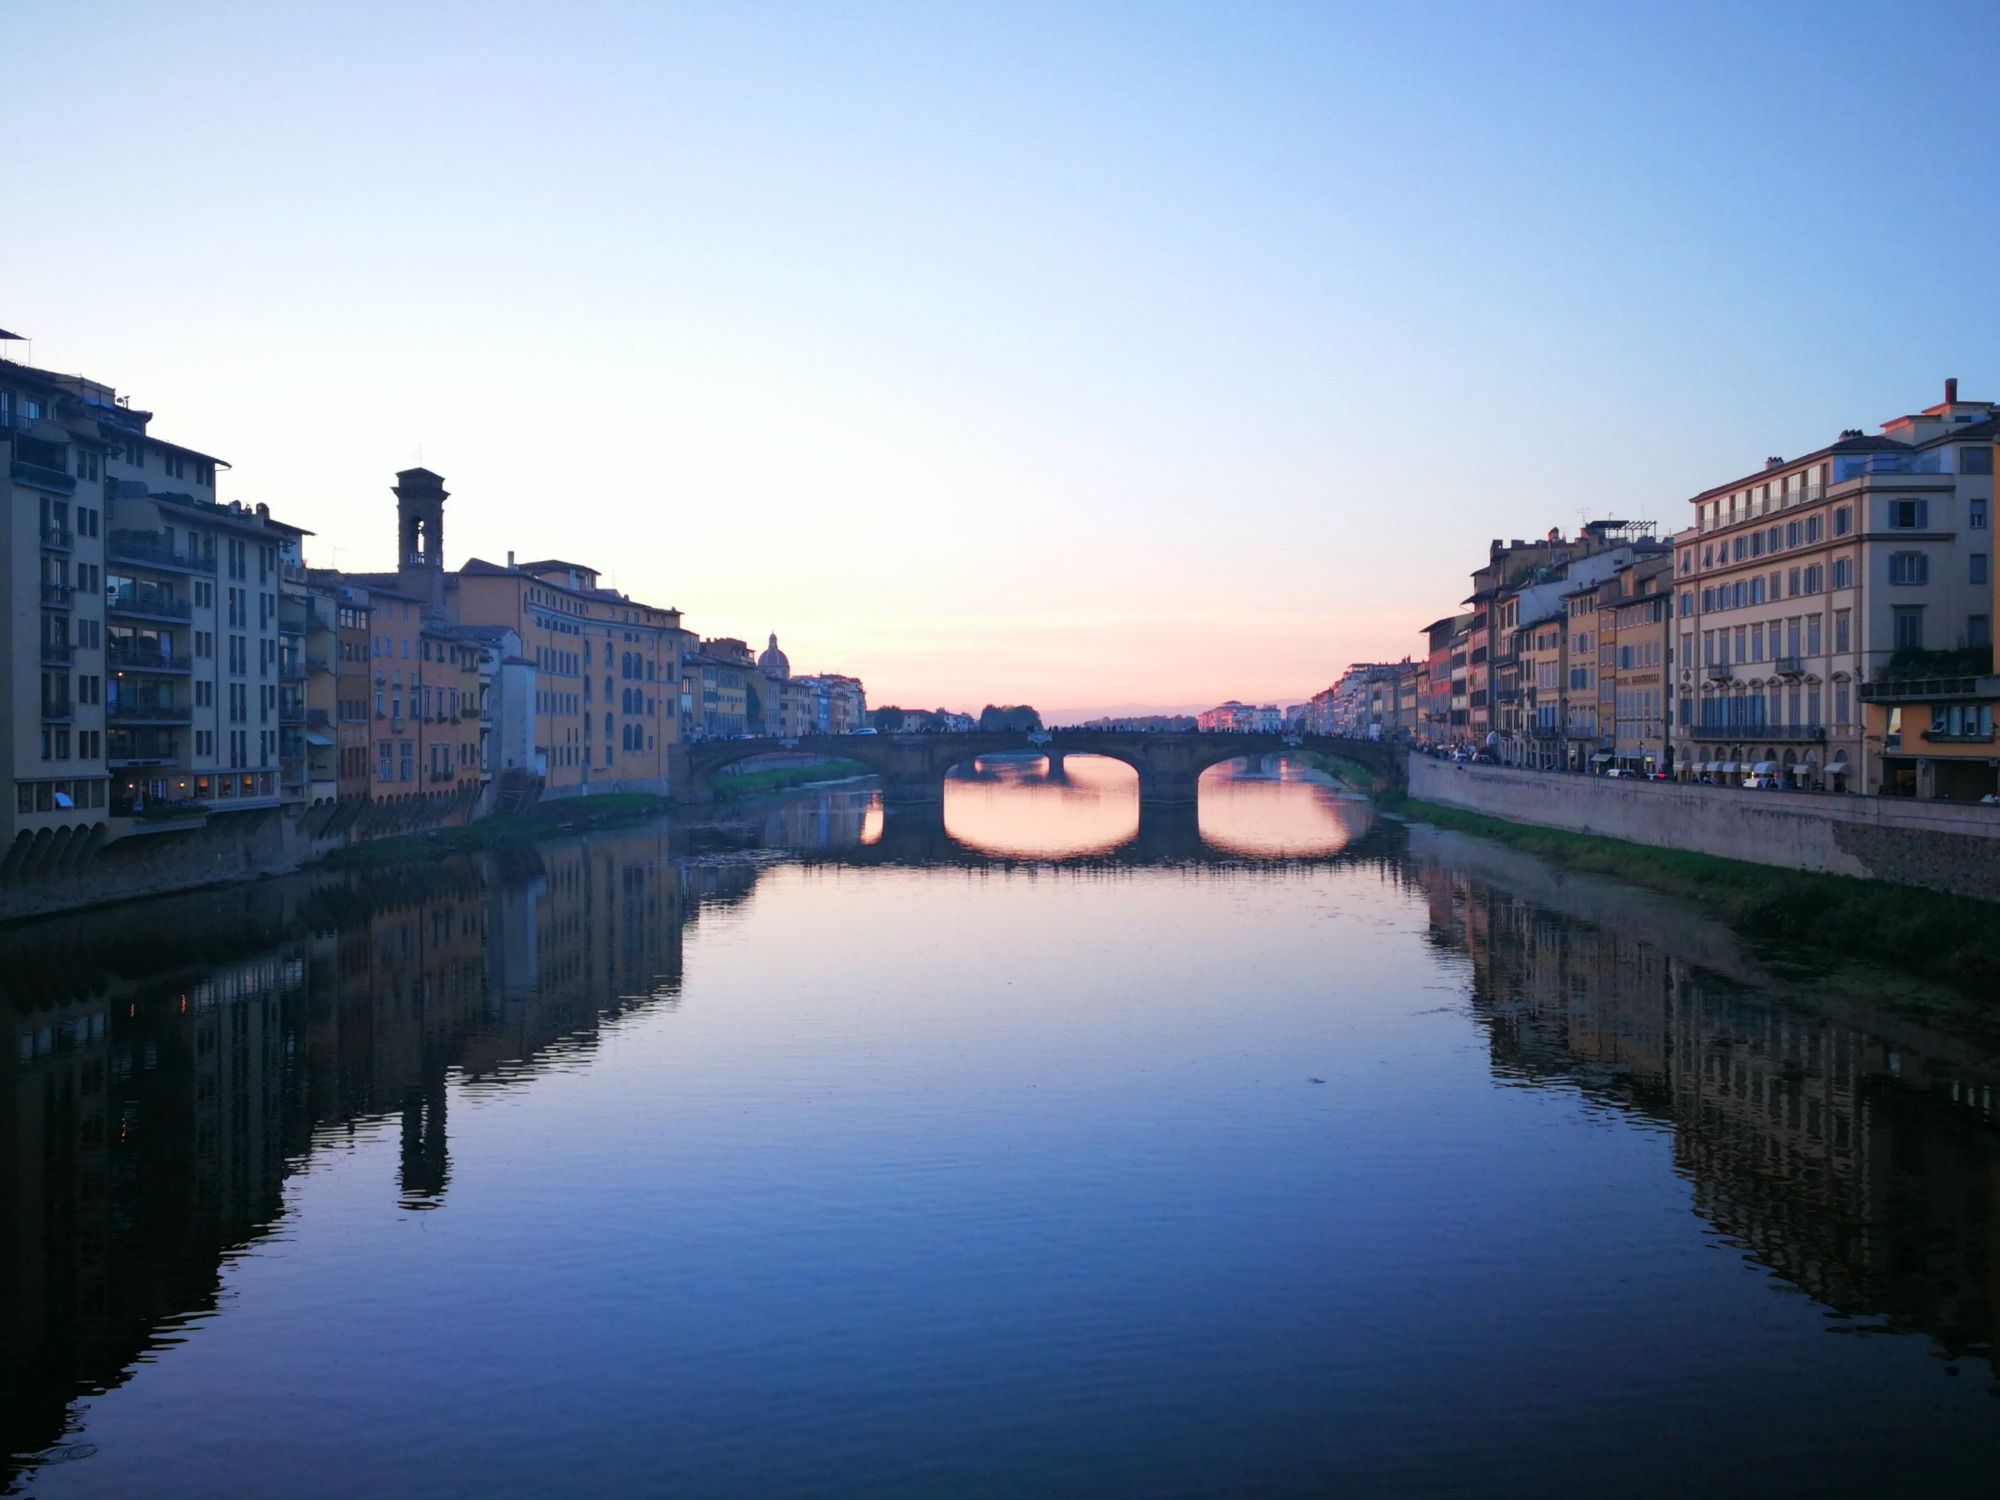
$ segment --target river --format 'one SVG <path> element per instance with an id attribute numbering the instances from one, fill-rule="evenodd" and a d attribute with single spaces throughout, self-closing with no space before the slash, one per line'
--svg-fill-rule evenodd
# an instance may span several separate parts
<path id="1" fill-rule="evenodd" d="M 1785 1495 L 1987 1493 L 1997 1463 L 1995 1027 L 1886 975 L 1754 945 L 1673 902 L 1394 817 L 1281 763 L 1211 772 L 1198 813 L 1142 816 L 1129 771 L 1081 757 L 1052 779 L 1037 761 L 994 761 L 950 780 L 941 810 L 885 816 L 868 782 L 783 796 L 716 830 L 663 824 L 573 838 L 507 857 L 292 879 L 56 919 L 0 935 L 0 1365 L 7 1373 L 0 1492 L 40 1496 L 665 1495 Z"/>

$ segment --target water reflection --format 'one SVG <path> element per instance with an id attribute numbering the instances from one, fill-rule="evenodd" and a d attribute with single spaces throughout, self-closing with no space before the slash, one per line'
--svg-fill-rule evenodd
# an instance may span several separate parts
<path id="1" fill-rule="evenodd" d="M 1198 807 L 1141 806 L 1136 774 L 1121 762 L 1100 756 L 1068 755 L 1054 771 L 1042 756 L 991 756 L 956 770 L 946 779 L 941 828 L 925 827 L 925 814 L 900 811 L 902 858 L 948 860 L 964 855 L 1011 860 L 1114 860 L 1130 863 L 1193 861 L 1238 855 L 1254 859 L 1312 859 L 1336 856 L 1374 826 L 1373 805 L 1348 795 L 1331 778 L 1279 756 L 1248 758 L 1215 767 L 1204 775 Z"/>
<path id="2" fill-rule="evenodd" d="M 1137 837 L 1140 821 L 1137 775 L 1129 766 L 1103 756 L 1065 756 L 1062 771 L 1052 776 L 1046 759 L 1039 756 L 991 756 L 955 769 L 946 779 L 942 815 L 945 834 L 972 852 L 1009 857 L 1070 857 L 1105 854 Z"/>
<path id="3" fill-rule="evenodd" d="M 1486 1033 L 1495 1075 L 1520 1086 L 1573 1088 L 1597 1103 L 1672 1128 L 1675 1169 L 1692 1183 L 1694 1212 L 1772 1271 L 1863 1331 L 1921 1332 L 1946 1359 L 1992 1358 L 2000 1299 L 1994 1196 L 2000 1181 L 2000 1137 L 1993 1112 L 1996 1069 L 1991 1037 L 1982 1030 L 1944 1029 L 1819 980 L 1806 987 L 1767 972 L 1730 931 L 1668 901 L 1568 878 L 1526 857 L 1420 827 L 1411 834 L 1410 865 L 1427 896 L 1435 938 L 1472 960 L 1474 1013 Z"/>
<path id="4" fill-rule="evenodd" d="M 589 1237 L 649 1211 L 683 1254 L 689 1304 L 728 1284 L 793 1323 L 757 1334 L 843 1371 L 909 1299 L 915 1343 L 881 1360 L 897 1390 L 946 1322 L 980 1317 L 977 1277 L 1028 1277 L 1044 1255 L 1097 1276 L 1047 1283 L 1078 1298 L 1071 1338 L 1129 1362 L 1110 1380 L 1057 1339 L 1077 1390 L 1132 1392 L 1138 1414 L 1101 1438 L 1108 1453 L 1214 1458 L 1158 1437 L 1161 1410 L 1190 1430 L 1217 1412 L 1266 1433 L 1264 1399 L 1331 1416 L 1288 1424 L 1298 1490 L 1376 1431 L 1392 1465 L 1463 1440 L 1407 1414 L 1431 1406 L 1441 1351 L 1512 1360 L 1424 1322 L 1455 1293 L 1439 1266 L 1512 1284 L 1533 1246 L 1551 1243 L 1621 1316 L 1639 1317 L 1655 1262 L 1601 1267 L 1613 1222 L 1581 1218 L 1523 1160 L 1579 1157 L 1573 1132 L 1524 1150 L 1490 1130 L 1490 1098 L 1578 1101 L 1583 1123 L 1663 1143 L 1631 1170 L 1687 1182 L 1687 1203 L 1618 1242 L 1662 1263 L 1695 1223 L 1825 1310 L 1833 1331 L 1921 1335 L 1951 1367 L 1985 1381 L 1997 1312 L 1993 1038 L 1886 1004 L 1864 976 L 1779 980 L 1730 932 L 1675 905 L 1451 835 L 1392 822 L 1281 765 L 1236 768 L 1204 784 L 1201 809 L 1142 814 L 1124 769 L 1076 756 L 1053 784 L 1038 762 L 1000 761 L 951 782 L 943 809 L 887 815 L 865 788 L 778 799 L 724 829 L 645 829 L 365 878 L 302 878 L 38 924 L 5 934 L 0 1035 L 0 1426 L 13 1456 L 82 1454 L 98 1430 L 79 1403 L 119 1387 L 203 1322 L 230 1317 L 221 1293 L 233 1263 L 287 1237 L 345 1231 L 299 1218 L 299 1183 L 338 1161 L 348 1212 L 435 1228 L 463 1217 L 482 1112 L 558 1075 L 595 1089 L 614 1062 L 653 1083 L 658 1060 L 606 1040 L 695 987 L 721 1036 L 673 1086 L 726 1104 L 708 1179 L 683 1163 L 673 1186 L 722 1214 L 771 1213 L 770 1265 L 738 1267 L 702 1236 L 725 1231 L 662 1191 L 663 1207 L 597 1202 L 591 1193 L 681 1117 L 663 1110 L 629 1138 L 575 1140 L 555 1110 L 541 1138 L 558 1174 L 574 1163 L 574 1274 L 605 1277 L 607 1320 L 634 1262 L 590 1262 Z M 1646 1372 L 1685 1365 L 1733 1399 L 1765 1332 L 1690 1303 L 1684 1344 L 1644 1350 Z M 1024 926 L 1050 950 L 1001 1005 L 957 1004 L 966 969 L 998 961 L 965 935 L 1038 886 Z M 872 1033 L 887 1079 L 856 1106 L 883 1134 L 863 1134 L 816 1098 L 843 1038 L 900 1002 L 893 1029 Z M 1801 1426 L 1865 1392 L 1891 1427 L 1933 1396 L 1831 1363 L 1780 1416 Z M 971 1340 L 977 1379 L 1039 1381 L 1050 1334 L 999 1298 L 995 1353 Z M 812 1443 L 808 1414 L 766 1399 L 795 1373 L 737 1365 L 739 1407 L 719 1415 L 757 1437 L 763 1412 Z M 911 935 L 871 949 L 886 978 L 821 966 L 833 931 L 870 919 Z M 1591 1384 L 1587 1323 L 1529 1310 L 1495 1338 L 1577 1346 Z M 1449 1397 L 1464 1430 L 1529 1431 L 1491 1385 Z M 1261 1342 L 1232 1343 L 1196 1289 L 1219 1285 L 1231 1315 L 1268 1302 Z M 1105 1493 L 1173 1489 L 1180 1469 L 1135 1474 L 1085 1447 L 1076 1474 L 1124 1473 Z M 898 1282 L 898 1245 L 930 1227 L 937 1282 Z M 1440 1456 L 1436 1489 L 1507 1491 L 1510 1480 Z M 875 1149 L 845 1168 L 805 1160 L 823 1129 Z M 1083 1338 L 1101 1307 L 1130 1312 L 1135 1343 Z M 843 1343 L 807 1349 L 816 1308 L 852 1315 Z M 1012 1470 L 1013 1438 L 991 1452 L 1003 1492 L 1053 1472 Z M 556 1331 L 586 1368 L 609 1323 Z M 778 956 L 732 979 L 720 959 L 754 941 Z M 707 932 L 708 984 L 687 980 L 689 932 Z M 970 1423 L 983 1387 L 936 1383 Z M 1772 1343 L 1764 1380 L 1792 1378 L 1793 1346 Z M 1337 1188 L 1304 1204 L 1285 1164 Z M 989 1129 L 1000 1175 L 967 1179 Z M 1674 1426 L 1649 1411 L 1603 1442 Z M 922 1112 L 932 1071 L 954 1069 L 934 1114 Z M 1188 1280 L 1165 1279 L 1178 1243 L 1192 1248 Z M 1550 1426 L 1556 1449 L 1588 1445 L 1590 1432 Z M 880 1301 L 838 1302 L 845 1273 Z M 1449 1003 L 1416 1009 L 1408 996 L 1440 984 Z M 1269 1215 L 1228 1240 L 1231 1210 Z M 834 1239 L 799 1244 L 794 1213 Z M 1190 1393 L 1142 1384 L 1190 1371 Z M 1203 1372 L 1239 1359 L 1225 1390 Z M 730 1050 L 761 1027 L 769 1050 Z M 1143 1195 L 1170 1179 L 1196 1196 Z M 1215 1057 L 1263 1060 L 1215 1075 Z M 1051 1162 L 1091 1163 L 1074 1181 Z"/>
<path id="5" fill-rule="evenodd" d="M 499 863 L 429 866 L 362 878 L 298 878 L 125 908 L 114 923 L 97 914 L 44 922 L 8 933 L 0 1063 L 0 1369 L 7 1371 L 0 1421 L 7 1453 L 59 1456 L 71 1400 L 117 1386 L 149 1352 L 174 1343 L 190 1321 L 213 1313 L 222 1265 L 278 1223 L 286 1179 L 318 1151 L 380 1121 L 400 1132 L 399 1171 L 382 1193 L 402 1211 L 432 1210 L 447 1200 L 451 1181 L 448 1101 L 456 1087 L 489 1092 L 588 1056 L 603 1021 L 635 1006 L 672 1001 L 680 986 L 683 929 L 706 907 L 743 898 L 756 878 L 754 866 L 676 861 L 665 828 L 520 851 Z"/>

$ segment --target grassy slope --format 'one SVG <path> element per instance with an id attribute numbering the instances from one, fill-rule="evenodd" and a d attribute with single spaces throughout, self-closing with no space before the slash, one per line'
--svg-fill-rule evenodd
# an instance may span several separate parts
<path id="1" fill-rule="evenodd" d="M 663 797 L 636 792 L 558 799 L 540 803 L 524 814 L 488 817 L 471 824 L 386 838 L 336 849 L 320 863 L 332 868 L 374 868 L 403 862 L 521 846 L 560 835 L 631 824 L 665 813 L 671 804 Z"/>
<path id="2" fill-rule="evenodd" d="M 1504 820 L 1403 797 L 1392 804 L 1412 818 L 1487 838 L 1573 869 L 1600 872 L 1689 899 L 1752 938 L 1781 940 L 1896 967 L 1944 985 L 1990 995 L 2000 959 L 2000 905 L 1878 881 L 1797 871 Z"/>
<path id="3" fill-rule="evenodd" d="M 854 761 L 833 760 L 810 765 L 784 766 L 716 776 L 713 789 L 719 801 L 806 783 L 828 781 L 869 774 L 869 768 Z"/>

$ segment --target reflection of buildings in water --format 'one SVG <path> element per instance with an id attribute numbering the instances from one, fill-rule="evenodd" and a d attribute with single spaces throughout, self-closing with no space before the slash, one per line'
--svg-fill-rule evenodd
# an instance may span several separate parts
<path id="1" fill-rule="evenodd" d="M 1418 864 L 1436 936 L 1472 958 L 1474 1014 L 1488 1031 L 1496 1073 L 1534 1085 L 1556 1081 L 1672 1125 L 1676 1168 L 1690 1180 L 1696 1212 L 1774 1271 L 1832 1309 L 1928 1334 L 1947 1355 L 1991 1354 L 2000 1292 L 1995 1280 L 1993 1196 L 2000 1146 L 1991 1124 L 1991 1081 L 1978 1075 L 1974 1049 L 1945 1036 L 1931 1037 L 1935 1063 L 1865 1030 L 1680 960 L 1628 927 L 1580 923 L 1496 884 L 1469 879 L 1446 864 Z"/>
<path id="2" fill-rule="evenodd" d="M 528 1077 L 549 1052 L 590 1046 L 603 1018 L 678 992 L 684 927 L 704 901 L 739 899 L 756 875 L 749 867 L 682 870 L 658 830 L 557 844 L 481 874 L 459 863 L 352 878 L 301 878 L 129 908 L 117 946 L 82 939 L 101 918 L 56 921 L 10 934 L 10 1005 L 0 1012 L 0 1277 L 0 1360 L 8 1372 L 4 1426 L 8 1453 L 35 1451 L 56 1441 L 76 1396 L 116 1384 L 165 1331 L 213 1308 L 225 1254 L 263 1234 L 280 1214 L 283 1177 L 322 1139 L 373 1120 L 397 1119 L 401 1136 L 397 1192 L 407 1208 L 435 1206 L 449 1187 L 447 1078 L 454 1069 L 486 1088 Z"/>

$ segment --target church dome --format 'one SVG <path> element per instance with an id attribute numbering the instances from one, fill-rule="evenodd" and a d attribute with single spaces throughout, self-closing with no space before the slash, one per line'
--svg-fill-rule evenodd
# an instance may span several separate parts
<path id="1" fill-rule="evenodd" d="M 758 665 L 764 676 L 779 679 L 788 679 L 790 675 L 789 659 L 779 648 L 776 636 L 774 632 L 769 638 L 769 647 L 758 657 Z"/>

